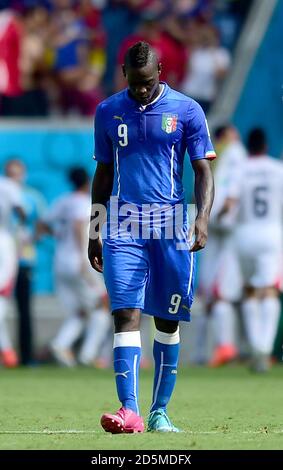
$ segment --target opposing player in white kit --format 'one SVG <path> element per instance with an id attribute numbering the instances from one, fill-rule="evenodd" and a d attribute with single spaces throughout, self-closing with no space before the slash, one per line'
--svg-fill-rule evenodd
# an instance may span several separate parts
<path id="1" fill-rule="evenodd" d="M 215 142 L 218 159 L 214 173 L 215 187 L 215 198 L 210 221 L 210 235 L 205 250 L 202 254 L 200 268 L 200 292 L 207 309 L 212 317 L 215 348 L 209 364 L 213 366 L 219 366 L 234 359 L 237 355 L 237 349 L 235 343 L 235 313 L 233 303 L 239 301 L 241 296 L 241 279 L 239 266 L 231 231 L 233 226 L 234 214 L 227 215 L 219 222 L 218 215 L 227 197 L 227 191 L 230 186 L 231 178 L 235 178 L 242 163 L 247 157 L 246 151 L 235 128 L 229 124 L 218 128 L 215 132 Z M 200 330 L 206 328 L 206 318 L 199 318 L 199 336 L 204 336 Z"/>
<path id="2" fill-rule="evenodd" d="M 245 294 L 243 304 L 243 318 L 253 358 L 252 365 L 253 370 L 260 372 L 266 372 L 270 365 L 270 358 L 277 330 L 280 311 L 280 305 L 278 295 L 281 280 L 283 241 L 282 219 L 283 209 L 283 163 L 268 156 L 265 134 L 261 129 L 255 129 L 250 132 L 248 140 L 248 148 L 250 156 L 243 165 L 240 177 L 236 178 L 229 191 L 230 197 L 226 202 L 224 211 L 238 204 L 238 221 L 235 232 L 235 240 L 245 284 Z"/>
<path id="3" fill-rule="evenodd" d="M 13 181 L 6 177 L 0 175 L 0 341 L 1 361 L 5 367 L 15 367 L 18 363 L 17 355 L 13 348 L 7 327 L 5 318 L 7 313 L 9 299 L 13 290 L 15 278 L 17 273 L 18 259 L 15 241 L 12 232 L 12 214 L 15 209 L 21 219 L 24 215 L 22 207 L 21 194 L 19 189 Z"/>
<path id="4" fill-rule="evenodd" d="M 73 192 L 60 198 L 49 210 L 40 226 L 39 231 L 51 231 L 56 238 L 55 265 L 55 278 L 57 295 L 68 315 L 56 336 L 51 343 L 51 350 L 56 359 L 63 365 L 72 367 L 76 363 L 72 349 L 73 345 L 85 330 L 84 337 L 78 358 L 79 362 L 86 365 L 91 364 L 97 355 L 109 329 L 111 321 L 107 307 L 107 298 L 103 280 L 101 275 L 93 271 L 89 265 L 87 258 L 87 237 L 90 211 L 89 178 L 84 168 L 74 168 L 70 173 L 70 179 L 75 188 Z"/>

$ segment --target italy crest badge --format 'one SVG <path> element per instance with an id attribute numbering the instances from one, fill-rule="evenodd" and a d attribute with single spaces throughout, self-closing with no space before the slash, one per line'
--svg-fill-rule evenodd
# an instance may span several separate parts
<path id="1" fill-rule="evenodd" d="M 177 125 L 178 115 L 176 114 L 163 113 L 162 116 L 162 130 L 169 134 L 177 130 Z"/>

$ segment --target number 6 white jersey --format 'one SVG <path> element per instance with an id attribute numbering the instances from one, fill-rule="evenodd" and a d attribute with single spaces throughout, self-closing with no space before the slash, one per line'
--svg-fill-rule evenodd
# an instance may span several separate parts
<path id="1" fill-rule="evenodd" d="M 260 224 L 263 231 L 268 227 L 276 225 L 282 227 L 283 203 L 283 163 L 268 156 L 257 156 L 248 158 L 242 165 L 242 170 L 239 174 L 238 181 L 234 181 L 234 185 L 231 189 L 231 196 L 236 197 L 239 201 L 238 223 L 243 224 Z"/>
<path id="2" fill-rule="evenodd" d="M 282 269 L 283 233 L 282 227 L 283 199 L 283 164 L 267 156 L 250 157 L 243 165 L 240 180 L 235 184 L 233 196 L 239 200 L 238 225 L 234 233 L 236 246 L 239 257 L 244 283 L 257 288 L 272 286 L 282 287 Z"/>

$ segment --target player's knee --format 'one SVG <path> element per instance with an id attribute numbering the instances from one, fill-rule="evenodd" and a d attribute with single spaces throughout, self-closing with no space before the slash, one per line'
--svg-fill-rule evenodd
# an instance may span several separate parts
<path id="1" fill-rule="evenodd" d="M 244 296 L 245 298 L 258 297 L 259 295 L 258 289 L 255 288 L 251 286 L 247 286 L 246 288 L 245 286 L 244 292 Z"/>
<path id="2" fill-rule="evenodd" d="M 178 321 L 174 321 L 161 319 L 157 317 L 154 317 L 155 325 L 157 329 L 158 330 L 162 332 L 169 333 L 174 333 L 177 331 L 178 327 Z"/>
<path id="3" fill-rule="evenodd" d="M 139 309 L 121 309 L 113 311 L 114 322 L 115 328 L 115 333 L 124 332 L 134 331 L 138 331 L 140 328 L 140 313 Z"/>
<path id="4" fill-rule="evenodd" d="M 270 297 L 277 297 L 279 295 L 278 290 L 276 287 L 271 286 L 269 287 L 262 288 L 260 294 L 261 298 Z"/>

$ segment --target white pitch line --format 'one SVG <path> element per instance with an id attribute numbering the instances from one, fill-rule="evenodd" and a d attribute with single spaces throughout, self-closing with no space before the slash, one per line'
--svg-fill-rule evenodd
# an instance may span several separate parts
<path id="1" fill-rule="evenodd" d="M 90 431 L 78 430 L 32 430 L 12 431 L 1 431 L 0 429 L 0 435 L 5 434 L 48 434 L 46 435 L 55 434 L 95 434 L 99 433 L 99 431 L 89 430 Z"/>
<path id="2" fill-rule="evenodd" d="M 88 430 L 34 430 L 10 431 L 0 430 L 0 435 L 9 435 L 20 434 L 24 435 L 29 434 L 41 434 L 45 435 L 60 434 L 98 434 L 102 431 Z M 249 434 L 251 435 L 256 434 L 283 434 L 283 429 L 281 430 L 274 430 L 242 431 L 242 432 L 226 430 L 220 431 L 185 431 L 180 434 L 201 435 L 218 435 Z"/>
<path id="3" fill-rule="evenodd" d="M 272 430 L 246 431 L 241 431 L 241 432 L 229 430 L 225 430 L 221 431 L 199 431 L 201 432 L 195 431 L 185 431 L 186 434 L 197 435 L 224 435 L 243 434 L 283 434 L 283 430 Z"/>

